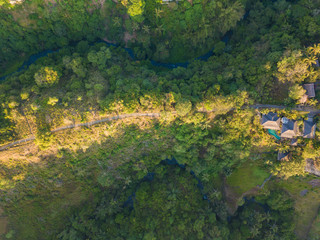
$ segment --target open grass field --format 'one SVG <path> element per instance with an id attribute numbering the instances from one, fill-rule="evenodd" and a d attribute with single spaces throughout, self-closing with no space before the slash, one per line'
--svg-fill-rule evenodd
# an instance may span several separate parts
<path id="1" fill-rule="evenodd" d="M 37 199 L 24 200 L 22 205 L 14 206 L 11 210 L 13 214 L 9 216 L 9 228 L 15 232 L 19 232 L 19 235 L 15 235 L 15 240 L 36 239 L 41 239 L 42 234 L 51 234 L 58 229 L 63 229 L 65 223 L 68 222 L 68 217 L 73 208 L 79 206 L 84 200 L 88 198 L 88 193 L 82 189 L 68 186 L 70 187 L 63 189 L 62 195 L 54 197 L 54 196 L 41 199 L 37 198 Z"/>
<path id="2" fill-rule="evenodd" d="M 227 178 L 227 184 L 235 189 L 236 192 L 241 195 L 242 194 L 257 186 L 257 185 L 261 185 L 263 182 L 270 174 L 269 172 L 261 168 L 259 162 L 255 161 L 247 161 L 247 162 L 243 164 L 240 168 L 236 169 L 231 175 L 231 176 Z"/>

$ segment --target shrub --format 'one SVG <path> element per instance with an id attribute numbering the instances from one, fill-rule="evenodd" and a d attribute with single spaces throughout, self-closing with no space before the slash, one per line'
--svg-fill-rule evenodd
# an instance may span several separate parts
<path id="1" fill-rule="evenodd" d="M 49 105 L 53 106 L 59 101 L 58 98 L 54 97 L 51 98 L 50 96 L 49 99 L 47 103 Z"/>
<path id="2" fill-rule="evenodd" d="M 297 84 L 293 85 L 293 86 L 289 88 L 289 97 L 294 100 L 298 100 L 301 99 L 306 92 L 306 90 L 301 86 Z"/>
<path id="3" fill-rule="evenodd" d="M 29 97 L 29 93 L 27 92 L 23 92 L 20 94 L 21 100 L 27 100 Z"/>
<path id="4" fill-rule="evenodd" d="M 14 108 L 20 106 L 18 105 L 20 104 L 15 101 L 10 101 L 12 102 L 8 103 L 9 108 L 13 109 Z"/>
<path id="5" fill-rule="evenodd" d="M 175 106 L 178 115 L 181 116 L 185 116 L 190 112 L 192 108 L 192 104 L 189 100 L 183 99 L 182 99 L 176 104 L 176 108 Z"/>

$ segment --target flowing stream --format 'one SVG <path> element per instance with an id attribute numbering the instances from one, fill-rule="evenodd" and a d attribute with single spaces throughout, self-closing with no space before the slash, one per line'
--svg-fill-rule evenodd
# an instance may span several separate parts
<path id="1" fill-rule="evenodd" d="M 15 73 L 21 72 L 23 70 L 27 69 L 30 65 L 34 63 L 40 58 L 48 56 L 48 54 L 55 53 L 61 50 L 59 49 L 55 50 L 46 50 L 36 54 L 32 55 L 23 63 L 21 67 L 20 67 L 15 71 L 0 78 L 0 81 L 4 80 Z M 183 62 L 177 63 L 163 63 L 152 60 L 150 61 L 153 66 L 166 68 L 171 69 L 179 67 L 182 67 L 187 68 L 190 63 L 190 61 Z M 213 49 L 210 50 L 210 51 L 203 55 L 199 57 L 193 59 L 193 60 L 197 60 L 206 61 L 212 56 L 214 55 Z M 109 47 L 113 46 L 114 47 L 121 47 L 120 45 L 104 41 L 105 40 L 99 40 L 95 42 L 90 44 L 91 46 L 97 43 L 103 43 L 107 45 Z M 133 60 L 137 60 L 136 56 L 131 48 L 128 48 L 122 47 L 129 55 Z M 226 33 L 222 39 L 223 42 L 227 44 L 232 34 L 232 31 L 230 31 Z"/>

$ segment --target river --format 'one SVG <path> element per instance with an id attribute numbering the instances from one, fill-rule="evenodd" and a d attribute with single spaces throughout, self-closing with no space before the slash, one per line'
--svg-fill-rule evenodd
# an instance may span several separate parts
<path id="1" fill-rule="evenodd" d="M 166 68 L 171 69 L 179 67 L 187 68 L 190 63 L 190 61 L 196 60 L 207 61 L 210 57 L 214 55 L 213 47 L 212 49 L 205 54 L 199 57 L 197 57 L 189 61 L 177 63 L 168 63 L 158 62 L 153 60 L 149 60 L 153 66 Z M 14 74 L 22 71 L 29 67 L 31 64 L 35 63 L 38 59 L 43 57 L 48 56 L 48 54 L 54 53 L 59 51 L 62 49 L 58 49 L 54 50 L 46 50 L 36 54 L 31 55 L 17 70 L 0 78 L 0 81 L 4 80 Z M 113 46 L 114 47 L 121 47 L 120 45 L 104 41 L 105 40 L 99 40 L 95 42 L 90 44 L 91 46 L 97 43 L 103 43 L 107 45 L 109 47 Z M 133 49 L 129 48 L 122 47 L 129 55 L 133 60 L 137 60 L 136 56 L 134 54 Z M 223 42 L 227 44 L 232 34 L 232 31 L 230 31 L 226 33 L 222 39 Z"/>

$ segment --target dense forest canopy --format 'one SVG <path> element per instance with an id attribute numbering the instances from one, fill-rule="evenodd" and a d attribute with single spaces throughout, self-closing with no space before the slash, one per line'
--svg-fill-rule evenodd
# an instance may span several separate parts
<path id="1" fill-rule="evenodd" d="M 2 70 L 14 62 L 17 57 L 22 58 L 43 49 L 55 49 L 67 46 L 81 40 L 94 41 L 102 38 L 112 42 L 132 47 L 139 59 L 148 59 L 179 61 L 193 57 L 206 52 L 229 30 L 243 17 L 245 3 L 240 1 L 207 1 L 193 0 L 192 4 L 188 1 L 182 1 L 178 4 L 174 1 L 164 6 L 161 1 L 148 0 L 122 1 L 83 1 L 69 0 L 67 1 L 28 1 L 24 4 L 13 6 L 4 2 L 1 9 L 2 19 L 0 32 L 1 36 L 0 62 Z"/>
<path id="2" fill-rule="evenodd" d="M 316 0 L 187 0 L 173 1 L 151 0 L 0 0 L 0 238 L 21 240 L 46 239 L 80 240 L 91 239 L 258 239 L 319 239 L 320 178 L 320 135 L 317 129 L 319 110 L 320 2 Z M 281 137 L 282 129 L 263 129 L 261 120 L 271 112 L 283 119 L 276 124 L 284 124 L 290 120 L 294 126 L 295 138 Z M 306 123 L 310 128 L 310 135 L 305 136 Z M 306 86 L 314 87 L 314 97 Z"/>

